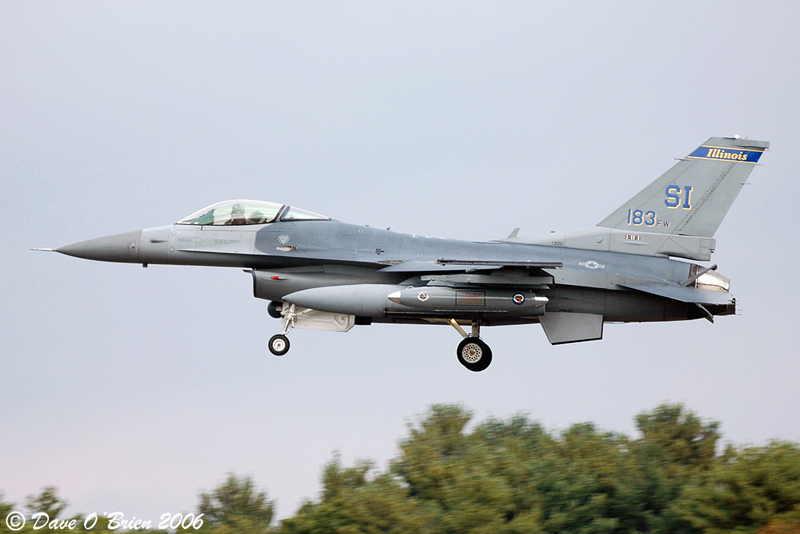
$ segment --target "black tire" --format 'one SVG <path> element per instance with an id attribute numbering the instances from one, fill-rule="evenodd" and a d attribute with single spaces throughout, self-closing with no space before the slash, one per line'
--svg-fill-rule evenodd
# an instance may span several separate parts
<path id="1" fill-rule="evenodd" d="M 479 372 L 484 370 L 491 364 L 492 358 L 492 352 L 488 345 L 476 337 L 467 337 L 460 342 L 457 349 L 457 356 L 460 363 L 469 370 L 475 372 Z"/>
<path id="2" fill-rule="evenodd" d="M 279 319 L 283 316 L 281 315 L 282 311 L 282 302 L 271 301 L 268 305 L 267 310 L 269 315 L 274 318 Z"/>
<path id="3" fill-rule="evenodd" d="M 282 334 L 277 334 L 270 338 L 268 346 L 271 353 L 276 356 L 282 356 L 289 351 L 290 345 L 288 338 Z"/>

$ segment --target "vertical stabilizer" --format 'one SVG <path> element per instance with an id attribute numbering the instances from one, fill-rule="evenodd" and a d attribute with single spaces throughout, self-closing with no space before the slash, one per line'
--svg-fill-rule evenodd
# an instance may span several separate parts
<path id="1" fill-rule="evenodd" d="M 601 222 L 597 226 L 637 232 L 711 238 L 714 234 L 764 151 L 769 148 L 769 142 L 735 138 L 716 138 L 711 138 Z"/>

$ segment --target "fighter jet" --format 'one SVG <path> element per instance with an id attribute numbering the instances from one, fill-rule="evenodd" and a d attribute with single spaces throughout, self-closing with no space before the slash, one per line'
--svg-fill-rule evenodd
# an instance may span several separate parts
<path id="1" fill-rule="evenodd" d="M 717 265 L 705 266 L 694 262 L 709 262 L 716 246 L 715 232 L 769 143 L 736 137 L 712 137 L 594 227 L 524 238 L 516 228 L 507 238 L 490 241 L 468 241 L 428 237 L 344 223 L 314 212 L 279 203 L 255 200 L 231 200 L 210 205 L 172 224 L 93 239 L 58 248 L 56 252 L 80 258 L 112 262 L 234 267 L 243 269 L 252 276 L 254 297 L 268 300 L 268 315 L 281 320 L 280 332 L 270 338 L 268 348 L 276 357 L 286 354 L 290 346 L 288 335 L 294 328 L 346 332 L 357 325 L 376 323 L 405 323 L 450 325 L 463 337 L 456 350 L 458 361 L 471 372 L 484 371 L 492 361 L 492 351 L 481 337 L 481 327 L 539 323 L 551 345 L 601 340 L 605 322 L 619 323 L 687 320 L 735 314 L 736 303 L 730 292 L 730 280 L 716 272 Z"/>

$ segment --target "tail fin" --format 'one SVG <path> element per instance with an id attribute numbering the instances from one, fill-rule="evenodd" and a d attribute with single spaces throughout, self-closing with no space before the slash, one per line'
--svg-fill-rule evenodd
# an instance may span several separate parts
<path id="1" fill-rule="evenodd" d="M 711 238 L 714 234 L 764 151 L 769 148 L 769 142 L 735 138 L 715 138 L 710 139 L 597 225 L 627 231 Z"/>

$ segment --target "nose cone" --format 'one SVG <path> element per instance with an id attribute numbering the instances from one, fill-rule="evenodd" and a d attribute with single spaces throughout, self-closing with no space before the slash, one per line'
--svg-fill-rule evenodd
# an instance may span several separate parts
<path id="1" fill-rule="evenodd" d="M 100 261 L 121 262 L 138 263 L 140 260 L 139 247 L 142 231 L 138 230 L 131 232 L 123 233 L 79 242 L 56 249 L 59 253 L 80 258 Z"/>

